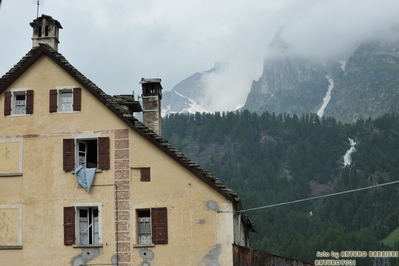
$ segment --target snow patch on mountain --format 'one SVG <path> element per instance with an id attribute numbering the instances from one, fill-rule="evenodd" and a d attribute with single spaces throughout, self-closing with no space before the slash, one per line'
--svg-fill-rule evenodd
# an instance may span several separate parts
<path id="1" fill-rule="evenodd" d="M 323 103 L 320 109 L 318 110 L 317 115 L 320 117 L 322 117 L 324 113 L 324 111 L 331 99 L 331 92 L 334 86 L 334 82 L 327 74 L 326 77 L 328 79 L 329 83 L 328 91 L 327 91 L 326 95 L 323 99 Z"/>

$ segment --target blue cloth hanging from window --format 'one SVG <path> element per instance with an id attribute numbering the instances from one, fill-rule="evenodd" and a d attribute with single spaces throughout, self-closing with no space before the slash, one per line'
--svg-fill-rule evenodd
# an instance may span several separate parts
<path id="1" fill-rule="evenodd" d="M 75 170 L 75 175 L 78 182 L 89 194 L 93 181 L 94 181 L 96 168 L 87 168 L 81 165 L 79 165 Z"/>

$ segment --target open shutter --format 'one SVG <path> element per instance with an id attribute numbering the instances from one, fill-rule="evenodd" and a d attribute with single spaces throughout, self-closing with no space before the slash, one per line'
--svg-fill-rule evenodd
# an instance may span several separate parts
<path id="1" fill-rule="evenodd" d="M 73 207 L 64 207 L 64 245 L 71 245 L 75 244 L 75 208 Z"/>
<path id="2" fill-rule="evenodd" d="M 163 208 L 155 208 L 151 209 L 152 227 L 152 240 L 154 244 L 166 244 L 168 243 L 167 222 L 167 208 L 165 207 Z"/>
<path id="3" fill-rule="evenodd" d="M 81 88 L 74 88 L 73 91 L 73 110 L 76 111 L 80 111 L 81 109 Z"/>
<path id="4" fill-rule="evenodd" d="M 5 92 L 5 96 L 4 111 L 4 115 L 6 116 L 11 115 L 11 100 L 12 96 L 11 92 Z"/>
<path id="5" fill-rule="evenodd" d="M 64 139 L 63 142 L 63 167 L 64 171 L 70 171 L 74 170 L 75 162 L 75 150 L 74 139 Z"/>
<path id="6" fill-rule="evenodd" d="M 33 114 L 34 104 L 34 91 L 32 90 L 27 90 L 26 95 L 26 114 Z"/>
<path id="7" fill-rule="evenodd" d="M 55 112 L 57 112 L 58 106 L 57 107 L 57 102 L 58 94 L 56 89 L 52 89 L 54 90 L 50 90 L 50 100 L 49 111 L 50 113 Z"/>
<path id="8" fill-rule="evenodd" d="M 110 142 L 109 137 L 99 137 L 98 140 L 98 165 L 99 169 L 104 170 L 108 170 L 110 167 Z"/>
<path id="9" fill-rule="evenodd" d="M 141 177 L 140 181 L 145 182 L 150 182 L 150 168 L 142 168 L 141 171 Z"/>

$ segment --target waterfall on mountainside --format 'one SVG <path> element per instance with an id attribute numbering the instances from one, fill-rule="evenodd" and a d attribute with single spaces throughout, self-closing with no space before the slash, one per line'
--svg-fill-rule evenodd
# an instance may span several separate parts
<path id="1" fill-rule="evenodd" d="M 353 139 L 349 138 L 349 140 L 351 148 L 345 153 L 344 158 L 344 166 L 346 166 L 350 165 L 352 160 L 351 158 L 351 154 L 356 151 L 355 147 L 356 143 Z"/>

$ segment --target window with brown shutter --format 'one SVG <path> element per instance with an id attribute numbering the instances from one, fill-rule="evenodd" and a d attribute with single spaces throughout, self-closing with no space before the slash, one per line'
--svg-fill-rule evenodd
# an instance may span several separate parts
<path id="1" fill-rule="evenodd" d="M 152 240 L 153 244 L 167 244 L 168 242 L 167 221 L 167 208 L 165 207 L 163 208 L 153 208 L 151 209 L 152 227 Z"/>
<path id="2" fill-rule="evenodd" d="M 81 88 L 74 88 L 73 91 L 73 110 L 76 111 L 80 111 L 81 109 Z"/>
<path id="3" fill-rule="evenodd" d="M 50 98 L 49 102 L 50 100 L 49 111 L 50 113 L 57 112 L 58 107 L 57 103 L 58 93 L 56 89 L 52 89 L 54 90 L 50 90 L 50 95 L 49 93 Z"/>
<path id="4" fill-rule="evenodd" d="M 150 182 L 150 168 L 142 168 L 140 172 L 141 172 L 141 176 L 140 181 L 145 182 Z"/>
<path id="5" fill-rule="evenodd" d="M 11 105 L 12 93 L 10 92 L 5 92 L 5 96 L 4 111 L 4 115 L 6 116 L 11 115 Z"/>
<path id="6" fill-rule="evenodd" d="M 64 245 L 71 245 L 75 244 L 75 208 L 73 207 L 64 207 Z"/>
<path id="7" fill-rule="evenodd" d="M 101 225 L 101 204 L 89 204 L 85 203 L 79 206 L 81 204 L 76 204 L 75 206 L 65 207 L 63 208 L 64 216 L 64 245 L 74 245 L 74 247 L 97 246 L 102 246 Z"/>
<path id="8" fill-rule="evenodd" d="M 75 140 L 73 139 L 64 139 L 63 142 L 63 167 L 64 171 L 70 171 L 74 170 L 75 164 Z"/>
<path id="9" fill-rule="evenodd" d="M 98 168 L 102 170 L 108 170 L 110 167 L 110 142 L 109 137 L 99 137 L 98 140 L 98 158 L 99 156 Z"/>
<path id="10" fill-rule="evenodd" d="M 109 137 L 100 137 L 97 139 L 63 139 L 63 163 L 64 171 L 71 171 L 75 169 L 79 164 L 87 168 L 96 168 L 102 170 L 110 170 L 110 141 Z"/>
<path id="11" fill-rule="evenodd" d="M 33 114 L 34 104 L 34 91 L 32 90 L 27 90 L 26 95 L 26 114 Z"/>

